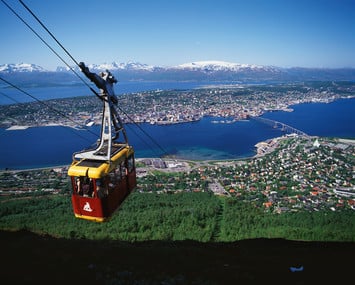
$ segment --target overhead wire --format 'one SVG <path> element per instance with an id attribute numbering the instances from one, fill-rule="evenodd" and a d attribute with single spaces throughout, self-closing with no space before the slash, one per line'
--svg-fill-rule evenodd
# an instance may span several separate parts
<path id="1" fill-rule="evenodd" d="M 0 95 L 1 95 L 9 99 L 17 104 L 25 104 L 4 93 L 0 91 Z M 22 90 L 20 91 L 22 92 L 39 102 L 50 108 L 50 107 L 49 105 L 38 99 L 34 96 Z M 90 142 L 86 137 L 82 136 L 76 132 L 74 132 L 71 128 L 69 129 L 73 131 L 73 133 L 85 140 L 89 142 Z M 19 90 L 21 89 L 17 87 L 14 87 L 15 85 L 11 83 L 9 82 L 7 82 L 0 77 L 0 81 L 1 80 L 7 83 L 10 83 L 9 85 Z M 139 139 L 140 137 L 133 128 L 130 128 L 131 132 L 132 131 Z M 143 140 L 142 141 L 149 147 L 151 146 L 145 142 L 147 141 Z M 125 113 L 126 116 L 129 117 L 129 115 Z M 95 133 L 93 133 L 94 135 L 99 136 Z M 91 131 L 89 129 L 88 131 L 92 133 Z M 55 109 L 56 112 L 60 112 L 58 111 Z M 164 150 L 161 149 L 163 152 L 164 154 Z M 149 134 L 145 134 L 148 136 L 149 136 Z M 134 124 L 138 126 L 136 123 Z M 128 119 L 132 120 L 131 118 Z M 75 121 L 72 122 L 76 123 Z M 53 108 L 51 107 L 53 109 L 55 108 Z M 15 120 L 14 118 L 13 120 Z M 144 131 L 143 129 L 142 131 Z"/>
<path id="2" fill-rule="evenodd" d="M 0 91 L 0 94 L 9 99 L 17 104 L 23 104 L 21 102 L 4 93 Z"/>
<path id="3" fill-rule="evenodd" d="M 42 22 L 31 10 L 22 0 L 19 0 L 19 1 L 25 8 L 38 22 L 47 32 L 56 42 L 66 53 L 73 61 L 76 65 L 80 67 L 79 63 L 75 60 L 75 58 L 71 56 L 71 55 L 65 48 L 56 38 Z"/>
<path id="4" fill-rule="evenodd" d="M 37 21 L 48 33 L 55 41 L 64 51 L 72 60 L 79 68 L 80 66 L 80 65 L 70 53 L 59 41 L 53 34 L 44 24 L 34 13 L 22 0 L 18 0 L 24 7 Z M 137 124 L 122 108 L 118 107 L 119 110 L 126 115 L 126 117 L 142 131 L 149 139 L 153 141 L 156 146 L 165 154 L 167 153 L 160 145 L 160 144 L 155 141 L 153 137 L 152 137 Z M 96 91 L 95 94 L 97 95 Z"/>
<path id="5" fill-rule="evenodd" d="M 79 64 L 75 59 L 69 52 L 57 39 L 49 30 L 44 24 L 34 13 L 22 0 L 19 0 L 19 1 L 23 6 L 35 19 L 43 28 L 52 38 L 63 50 L 79 68 L 81 68 Z M 71 71 L 75 73 L 84 83 L 96 96 L 100 98 L 100 95 L 83 79 L 78 75 L 74 69 L 67 64 Z"/>
<path id="6" fill-rule="evenodd" d="M 15 11 L 3 0 L 0 0 L 5 5 L 38 37 L 66 66 L 90 89 L 96 96 L 100 98 L 100 96 L 77 72 L 57 53 L 38 33 Z M 80 67 L 79 63 L 75 59 L 69 52 L 57 39 L 49 30 L 44 24 L 22 0 L 18 0 L 23 6 L 36 20 L 46 31 L 64 51 L 72 60 L 78 67 Z M 162 151 L 165 156 L 167 153 L 161 145 L 138 124 L 121 108 L 117 106 L 120 111 L 125 114 L 128 119 L 144 134 Z M 22 90 L 10 83 L 10 85 L 38 101 L 43 102 L 26 92 Z M 67 118 L 68 118 L 63 112 L 62 114 Z M 141 137 L 136 134 L 139 138 Z M 4 81 L 1 77 L 0 79 Z"/>
<path id="7" fill-rule="evenodd" d="M 138 124 L 121 108 L 118 105 L 117 107 L 132 123 L 141 131 L 159 148 L 162 151 L 163 155 L 167 155 L 168 153 L 153 137 L 149 134 Z M 137 134 L 136 135 L 139 137 Z M 145 142 L 144 139 L 143 141 Z"/>
<path id="8" fill-rule="evenodd" d="M 0 0 L 11 12 L 35 34 L 57 57 L 77 76 L 96 96 L 99 96 L 97 92 L 77 73 L 58 53 L 37 33 L 18 13 L 9 5 L 7 4 L 5 0 Z M 74 62 L 78 65 L 78 63 L 77 63 L 74 58 Z M 23 5 L 24 5 L 22 1 L 20 1 Z M 31 12 L 32 15 L 34 16 L 35 15 Z M 70 57 L 73 59 L 71 56 Z"/>
<path id="9" fill-rule="evenodd" d="M 40 100 L 34 96 L 27 92 L 23 90 L 14 84 L 5 79 L 0 76 L 0 80 L 4 82 L 10 86 L 23 93 L 30 97 L 41 104 L 45 106 L 49 109 L 53 111 L 67 119 L 77 125 L 81 125 L 74 120 L 68 116 L 64 113 L 54 108 L 48 104 Z M 12 100 L 19 103 L 18 101 L 14 99 L 9 96 L 5 95 L 4 93 L 0 92 L 0 94 L 1 94 Z M 90 129 L 86 129 L 87 131 L 96 136 L 98 136 L 97 134 L 93 132 Z M 78 136 L 86 140 L 86 141 L 90 141 L 88 139 L 82 136 L 75 132 Z"/>
<path id="10" fill-rule="evenodd" d="M 20 19 L 20 21 L 28 27 L 44 44 L 63 62 L 78 78 L 98 96 L 97 92 L 93 89 L 91 87 L 60 55 L 35 31 L 14 9 L 3 0 L 0 0 L 16 17 Z M 79 124 L 73 120 L 64 113 L 57 110 L 49 105 L 38 99 L 34 96 L 23 90 L 12 83 L 0 77 L 0 81 L 1 80 L 5 82 L 9 85 L 30 97 L 38 102 L 39 102 L 50 108 L 52 110 L 68 119 L 73 122 L 77 125 L 81 125 L 79 122 Z M 98 134 L 95 133 L 88 129 L 87 130 L 87 131 L 94 135 L 98 137 Z"/>
<path id="11" fill-rule="evenodd" d="M 162 154 L 154 150 L 151 145 L 139 135 L 135 129 L 130 124 L 126 124 L 127 129 L 128 129 L 139 139 L 146 145 L 146 147 L 152 150 L 152 152 L 154 152 L 156 156 L 160 157 L 161 155 Z"/>
<path id="12" fill-rule="evenodd" d="M 17 104 L 21 104 L 22 103 L 18 101 L 10 96 L 9 96 L 6 94 L 0 91 L 0 95 L 2 95 L 7 98 L 13 101 Z M 7 119 L 11 118 L 13 121 L 17 121 L 12 117 L 12 118 L 8 116 L 7 115 Z M 1 136 L 1 134 L 3 135 L 4 133 L 0 133 Z"/>

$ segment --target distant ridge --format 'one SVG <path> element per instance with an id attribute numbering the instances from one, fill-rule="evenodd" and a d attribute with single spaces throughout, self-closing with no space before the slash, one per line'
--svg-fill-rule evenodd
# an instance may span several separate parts
<path id="1" fill-rule="evenodd" d="M 0 65 L 0 72 L 10 73 L 17 72 L 45 72 L 46 70 L 40 66 L 33 64 L 24 63 L 20 63 L 18 64 L 6 64 Z"/>
<path id="2" fill-rule="evenodd" d="M 155 66 L 132 61 L 125 63 L 120 63 L 114 62 L 110 63 L 94 64 L 87 63 L 91 71 L 98 72 L 108 69 L 118 77 L 120 81 L 168 81 L 238 81 L 242 82 L 249 81 L 286 81 L 329 80 L 355 80 L 355 68 L 340 68 L 336 69 L 326 68 L 304 68 L 300 67 L 284 68 L 273 66 L 267 66 L 251 64 L 234 63 L 214 60 L 216 61 L 197 61 L 169 67 Z M 59 77 L 61 80 L 66 72 L 65 78 L 74 76 L 68 67 L 57 67 L 56 71 L 49 71 L 35 64 L 23 63 L 19 64 L 6 64 L 0 65 L 0 73 L 5 74 L 10 74 L 20 80 L 26 77 L 26 81 L 31 80 L 31 74 L 36 74 L 41 73 L 44 78 L 44 72 L 52 81 Z M 73 67 L 74 70 L 80 71 L 78 67 Z M 40 81 L 47 80 L 43 78 Z"/>
<path id="3" fill-rule="evenodd" d="M 279 70 L 279 68 L 259 65 L 251 64 L 246 64 L 234 63 L 222 61 L 196 61 L 198 62 L 194 62 L 182 64 L 172 68 L 181 69 L 199 70 L 208 71 L 234 71 L 236 72 L 246 70 L 265 70 L 272 71 Z"/>
<path id="4" fill-rule="evenodd" d="M 88 66 L 90 70 L 101 71 L 108 70 L 112 71 L 123 70 L 139 70 L 152 71 L 157 67 L 137 62 L 130 61 L 126 63 L 120 63 L 114 62 L 110 63 L 94 64 L 88 64 Z M 62 72 L 69 71 L 71 70 L 67 67 L 57 67 L 56 72 Z M 76 70 L 78 70 L 78 67 L 72 67 Z"/>

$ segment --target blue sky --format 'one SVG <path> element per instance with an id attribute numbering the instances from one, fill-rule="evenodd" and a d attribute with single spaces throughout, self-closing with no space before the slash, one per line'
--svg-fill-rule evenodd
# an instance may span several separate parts
<path id="1" fill-rule="evenodd" d="M 78 61 L 89 63 L 119 62 L 136 61 L 152 65 L 171 66 L 194 61 L 217 60 L 232 62 L 285 67 L 355 67 L 355 0 L 193 0 L 49 0 L 23 0 L 74 57 Z M 0 55 L 0 64 L 9 63 L 34 63 L 50 70 L 65 65 L 0 1 L 0 32 L 1 36 Z M 63 56 L 70 61 L 54 42 L 33 19 L 17 0 L 4 0 L 19 14 Z"/>

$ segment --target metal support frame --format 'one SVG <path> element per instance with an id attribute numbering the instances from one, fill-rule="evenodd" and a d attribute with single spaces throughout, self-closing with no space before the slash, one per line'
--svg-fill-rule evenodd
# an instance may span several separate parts
<path id="1" fill-rule="evenodd" d="M 89 72 L 88 68 L 82 63 L 82 70 L 87 77 L 89 78 L 100 88 L 101 94 L 98 96 L 103 103 L 103 115 L 102 119 L 100 140 L 96 148 L 82 151 L 73 154 L 73 159 L 88 159 L 104 161 L 110 161 L 112 156 L 120 150 L 128 145 L 128 141 L 125 129 L 117 111 L 115 107 L 117 103 L 117 99 L 113 91 L 113 83 L 117 82 L 108 70 L 106 73 L 101 73 L 101 77 Z M 120 137 L 122 133 L 122 142 L 117 141 Z"/>

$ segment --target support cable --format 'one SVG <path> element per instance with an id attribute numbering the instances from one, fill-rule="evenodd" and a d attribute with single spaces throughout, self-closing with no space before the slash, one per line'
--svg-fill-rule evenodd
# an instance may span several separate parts
<path id="1" fill-rule="evenodd" d="M 117 107 L 132 123 L 144 134 L 160 149 L 163 153 L 163 155 L 167 155 L 168 153 L 153 137 L 149 134 L 137 123 L 121 108 L 118 105 Z"/>
<path id="2" fill-rule="evenodd" d="M 19 0 L 19 1 L 25 8 L 38 22 L 47 32 L 57 43 L 66 53 L 73 61 L 78 67 L 80 67 L 79 64 L 71 55 L 65 48 L 56 38 L 42 22 L 31 10 L 22 0 Z"/>
<path id="3" fill-rule="evenodd" d="M 23 93 L 32 98 L 36 101 L 40 103 L 56 113 L 60 115 L 77 125 L 82 125 L 80 124 L 79 124 L 64 113 L 54 108 L 48 104 L 45 103 L 39 99 L 25 91 L 13 84 L 5 79 L 1 77 L 0 76 L 0 80 L 6 83 L 12 87 Z M 90 130 L 88 128 L 87 130 L 88 132 L 98 137 L 98 135 Z M 88 139 L 83 137 L 78 134 L 76 134 L 87 141 L 89 141 Z M 4 95 L 9 98 L 11 97 Z M 12 100 L 16 101 L 15 99 Z M 2 93 L 1 93 L 1 94 L 5 95 Z"/>
<path id="4" fill-rule="evenodd" d="M 58 53 L 34 30 L 30 25 L 3 0 L 0 0 L 5 5 L 33 32 L 60 60 L 85 84 L 97 97 L 101 98 L 101 96 L 84 80 L 81 77 Z M 73 61 L 78 67 L 80 67 L 79 63 L 75 59 L 61 43 L 57 39 L 49 30 L 43 23 L 31 10 L 22 0 L 18 0 L 23 6 L 37 21 L 47 32 L 56 42 Z M 168 154 L 157 141 L 137 124 L 122 108 L 118 107 L 120 111 L 126 115 L 129 120 L 139 128 L 164 154 Z M 17 89 L 39 102 L 44 103 L 33 96 L 22 90 L 16 86 L 5 80 L 1 78 L 0 79 Z M 72 121 L 71 119 L 67 117 L 64 113 L 61 114 Z M 60 113 L 60 112 L 50 107 L 53 110 Z M 87 131 L 91 132 L 90 130 Z"/>
<path id="5" fill-rule="evenodd" d="M 4 93 L 2 92 L 0 92 L 0 94 L 7 98 L 11 100 L 17 104 L 23 104 L 21 102 Z"/>
<path id="6" fill-rule="evenodd" d="M 21 104 L 22 103 L 18 101 L 10 96 L 9 96 L 6 94 L 2 92 L 0 92 L 0 95 L 2 95 L 7 98 L 13 101 L 17 104 Z M 16 121 L 16 119 L 12 117 L 11 119 L 14 121 Z M 4 135 L 4 132 L 1 134 L 0 135 Z M 7 118 L 10 118 L 8 115 Z"/>
<path id="7" fill-rule="evenodd" d="M 83 78 L 66 62 L 50 45 L 33 29 L 20 15 L 3 0 L 0 0 L 16 17 L 20 19 L 20 21 L 24 23 L 43 43 L 63 62 L 85 85 L 97 96 L 99 96 L 99 95 Z M 70 56 L 74 61 L 77 65 L 77 62 Z M 31 14 L 35 17 L 33 13 L 31 11 Z M 63 48 L 61 44 L 60 46 Z"/>
<path id="8" fill-rule="evenodd" d="M 80 66 L 78 62 L 75 59 L 69 52 L 57 39 L 49 30 L 43 23 L 32 11 L 22 0 L 19 0 L 19 1 L 23 6 L 37 21 L 45 30 L 52 38 L 63 50 L 72 60 L 80 69 Z M 99 94 L 84 80 L 77 74 L 75 70 L 66 63 L 65 63 L 68 67 L 72 71 L 79 77 L 81 81 L 83 81 L 86 86 L 98 97 L 101 98 Z M 4 0 L 0 0 L 2 1 Z"/>
<path id="9" fill-rule="evenodd" d="M 0 95 L 2 95 L 13 101 L 17 104 L 26 104 L 21 102 L 20 102 L 17 100 L 6 94 L 2 92 L 0 92 Z M 66 128 L 79 137 L 88 142 L 92 142 L 90 140 L 76 132 L 71 128 Z M 16 121 L 15 117 L 14 119 L 13 117 L 12 120 Z M 97 134 L 94 135 L 98 136 Z"/>

